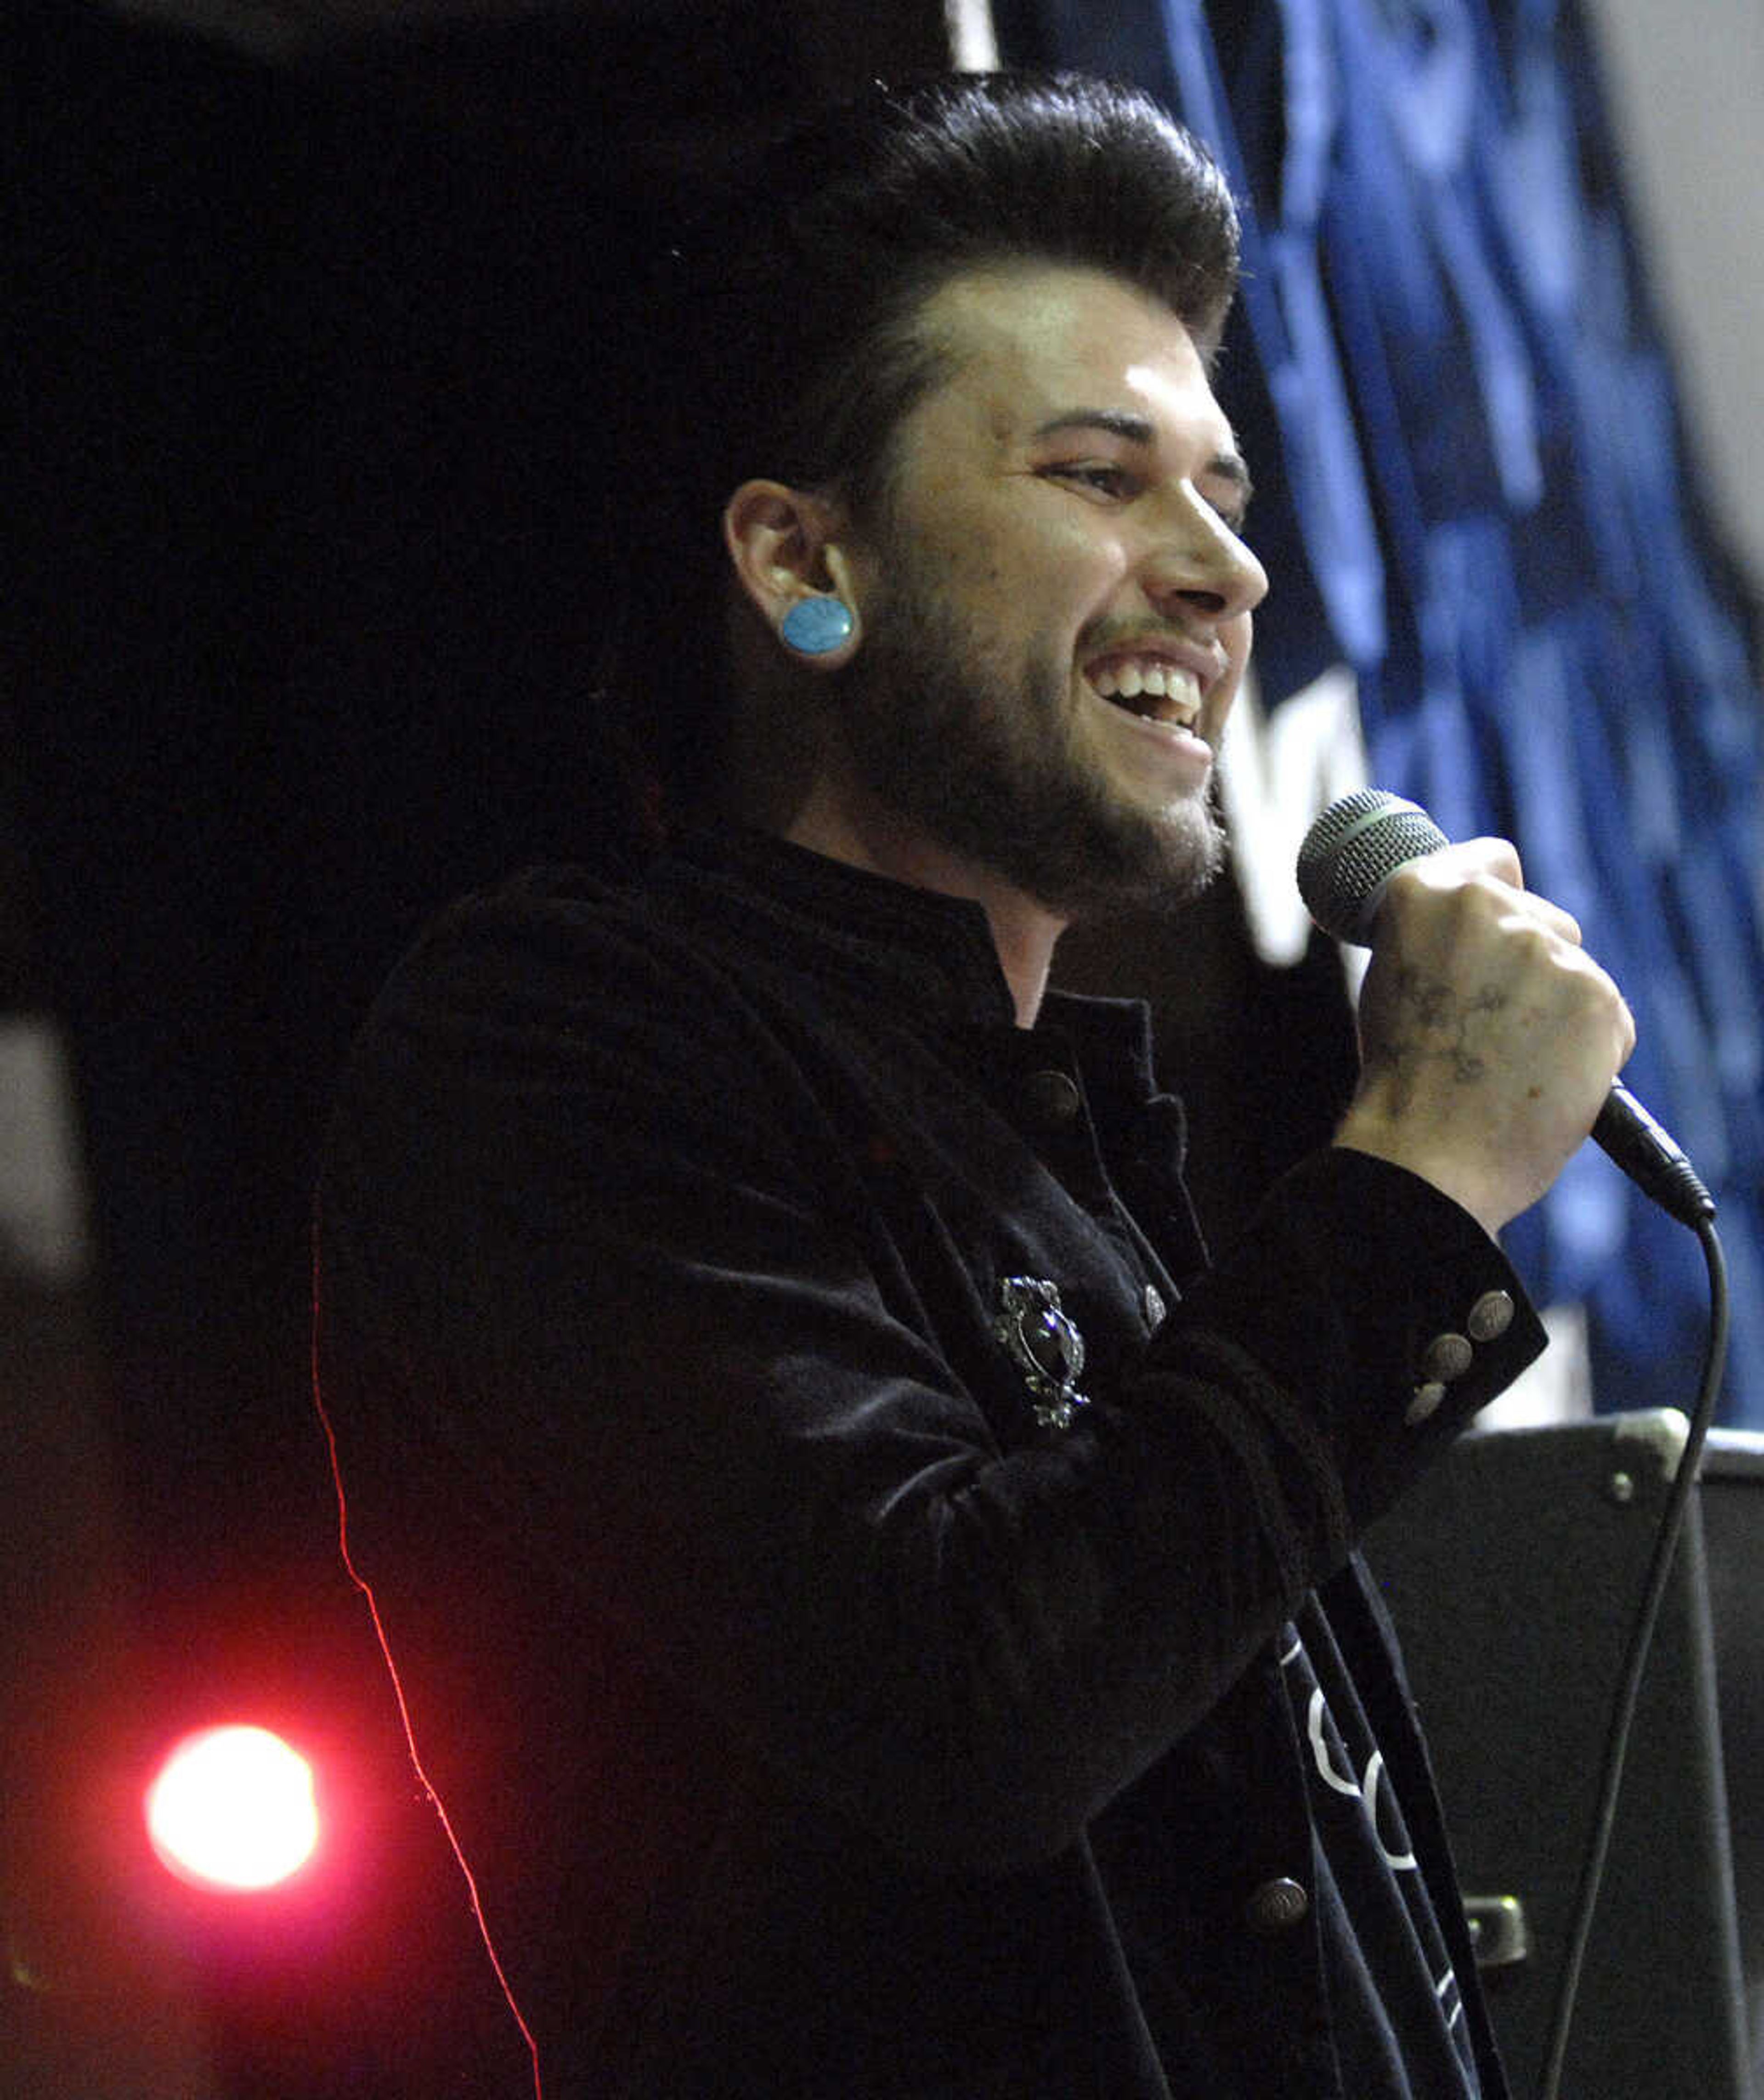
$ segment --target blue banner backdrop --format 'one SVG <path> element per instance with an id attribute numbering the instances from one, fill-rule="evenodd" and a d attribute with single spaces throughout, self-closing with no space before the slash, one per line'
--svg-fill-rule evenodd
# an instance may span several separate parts
<path id="1" fill-rule="evenodd" d="M 1627 992 L 1641 1033 L 1629 1081 L 1681 1140 L 1719 1201 L 1735 1317 L 1724 1420 L 1764 1430 L 1764 712 L 1748 657 L 1745 600 L 1709 528 L 1682 435 L 1670 362 L 1647 301 L 1584 23 L 1568 0 L 1008 0 L 994 7 L 1005 61 L 1065 64 L 1135 80 L 1165 99 L 1219 153 L 1246 207 L 1245 293 L 1226 351 L 1225 391 L 1259 470 L 1255 538 L 1277 581 L 1257 628 L 1264 701 L 1271 708 L 1340 661 L 1355 673 L 1372 780 L 1422 801 L 1453 836 L 1497 831 L 1517 840 L 1532 886 L 1565 904 Z M 1689 1403 L 1707 1322 L 1704 1267 L 1696 1245 L 1589 1149 L 1508 1238 L 1538 1296 L 1586 1306 L 1596 1405 L 1603 1410 Z"/>

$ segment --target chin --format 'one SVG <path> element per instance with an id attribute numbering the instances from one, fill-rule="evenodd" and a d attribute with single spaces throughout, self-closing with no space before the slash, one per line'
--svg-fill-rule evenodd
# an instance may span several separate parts
<path id="1" fill-rule="evenodd" d="M 1087 923 L 1130 911 L 1173 911 L 1192 902 L 1219 876 L 1225 862 L 1226 837 L 1219 816 L 1204 796 L 1156 810 L 1114 810 L 1100 822 L 1075 827 L 1030 867 L 1029 849 L 1010 856 L 1019 865 L 1003 871 L 1046 907 L 1074 923 Z"/>

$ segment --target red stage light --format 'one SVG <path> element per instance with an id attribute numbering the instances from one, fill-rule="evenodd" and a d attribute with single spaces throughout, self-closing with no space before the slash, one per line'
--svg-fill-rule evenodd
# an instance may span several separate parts
<path id="1" fill-rule="evenodd" d="M 155 1852 L 169 1871 L 196 1886 L 235 1893 L 264 1890 L 287 1879 L 310 1859 L 318 1842 L 319 1825 L 311 1766 L 286 1742 L 263 1728 L 246 1724 L 207 1728 L 186 1737 L 168 1754 L 145 1798 L 146 1826 Z"/>

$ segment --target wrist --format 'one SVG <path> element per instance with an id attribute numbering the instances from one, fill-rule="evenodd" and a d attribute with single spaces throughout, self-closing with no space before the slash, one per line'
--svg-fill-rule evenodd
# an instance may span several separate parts
<path id="1" fill-rule="evenodd" d="M 1345 1115 L 1332 1141 L 1335 1148 L 1356 1151 L 1396 1166 L 1426 1181 L 1470 1215 L 1493 1241 L 1502 1229 L 1522 1207 L 1481 1162 L 1440 1144 L 1430 1133 L 1418 1133 L 1357 1106 Z"/>

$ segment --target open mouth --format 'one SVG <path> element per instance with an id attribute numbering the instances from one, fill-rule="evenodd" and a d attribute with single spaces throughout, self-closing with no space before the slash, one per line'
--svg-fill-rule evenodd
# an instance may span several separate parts
<path id="1" fill-rule="evenodd" d="M 1129 658 L 1110 660 L 1091 668 L 1084 676 L 1096 696 L 1136 717 L 1175 728 L 1193 730 L 1200 716 L 1202 695 L 1196 673 L 1169 660 Z"/>

